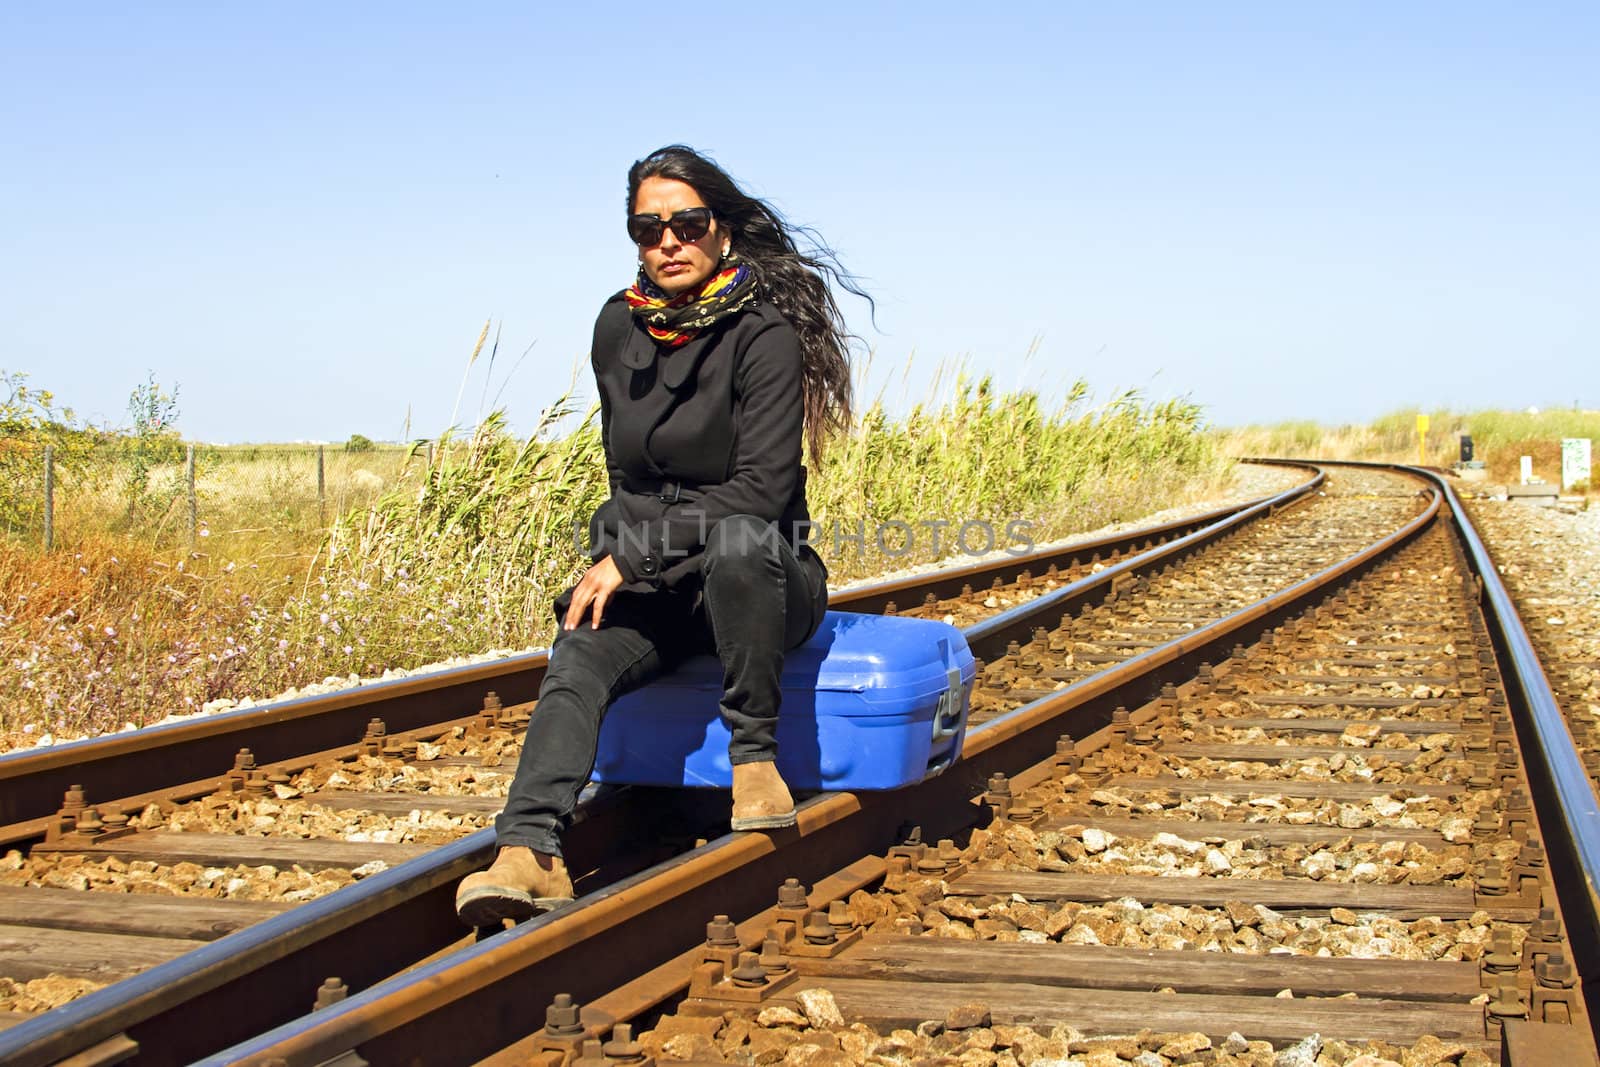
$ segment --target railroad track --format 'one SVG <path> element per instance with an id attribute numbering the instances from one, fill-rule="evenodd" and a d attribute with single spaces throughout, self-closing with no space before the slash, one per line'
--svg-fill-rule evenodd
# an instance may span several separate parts
<path id="1" fill-rule="evenodd" d="M 1409 1063 L 1594 1062 L 1593 1033 L 1575 961 L 1594 959 L 1593 806 L 1588 780 L 1504 593 L 1448 490 L 1378 489 L 1376 472 L 1336 470 L 1317 523 L 1378 521 L 1353 552 L 1342 541 L 1308 553 L 1302 575 L 1273 574 L 1264 597 L 1041 696 L 972 729 L 962 764 L 923 785 L 887 794 L 824 794 L 804 804 L 794 833 L 729 835 L 585 896 L 573 907 L 493 935 L 218 1054 L 215 1062 L 316 1063 L 347 1055 L 372 1062 L 623 1063 L 651 1057 L 692 1062 L 1053 1062 L 1069 1056 L 1086 1064 L 1345 1063 L 1362 1053 Z M 1051 678 L 1051 635 L 1072 621 L 1008 637 L 998 618 L 971 628 L 988 668 L 1010 656 L 1013 674 Z M 1128 618 L 1150 621 L 1173 613 L 1153 598 Z M 1154 576 L 1143 591 L 1122 581 L 1117 600 L 1159 592 Z"/>
<path id="2" fill-rule="evenodd" d="M 0 758 L 6 854 L 0 887 L 0 978 L 114 985 L 0 1032 L 0 1059 L 44 1063 L 91 1048 L 103 1063 L 138 1052 L 139 1062 L 183 1062 L 297 1016 L 327 974 L 339 973 L 360 989 L 462 941 L 448 904 L 454 881 L 486 860 L 493 846 L 485 827 L 500 804 L 518 748 L 545 662 L 537 655 L 285 703 L 107 739 Z M 934 613 L 966 623 L 1072 590 L 1072 604 L 1092 604 L 1149 567 L 1151 550 L 1181 555 L 1246 528 L 1315 488 L 1310 476 L 1304 485 L 1266 501 L 1069 547 L 872 586 L 835 599 L 852 610 Z M 726 832 L 726 801 L 691 793 L 625 789 L 587 797 L 569 845 L 582 888 L 606 885 Z"/>

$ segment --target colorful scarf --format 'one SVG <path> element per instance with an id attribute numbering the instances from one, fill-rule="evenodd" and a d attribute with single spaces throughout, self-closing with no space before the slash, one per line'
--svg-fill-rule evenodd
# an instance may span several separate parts
<path id="1" fill-rule="evenodd" d="M 649 279 L 641 266 L 635 283 L 624 295 L 634 315 L 644 322 L 652 338 L 671 350 L 686 344 L 706 328 L 741 311 L 755 301 L 757 294 L 754 272 L 735 255 L 728 256 L 722 267 L 703 284 L 698 292 L 689 292 L 670 298 Z"/>

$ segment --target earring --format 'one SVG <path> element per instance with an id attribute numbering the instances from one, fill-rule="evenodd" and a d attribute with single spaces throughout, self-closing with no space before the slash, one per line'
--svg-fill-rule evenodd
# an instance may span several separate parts
<path id="1" fill-rule="evenodd" d="M 724 245 L 721 254 L 723 259 L 727 259 L 731 251 L 731 244 L 729 245 Z"/>

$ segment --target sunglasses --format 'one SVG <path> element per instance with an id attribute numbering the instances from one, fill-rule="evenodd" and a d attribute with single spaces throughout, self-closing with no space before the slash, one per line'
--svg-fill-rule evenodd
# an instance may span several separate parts
<path id="1" fill-rule="evenodd" d="M 665 220 L 654 214 L 634 214 L 627 218 L 627 230 L 630 237 L 636 244 L 645 247 L 655 246 L 660 242 L 666 229 L 670 228 L 679 240 L 685 243 L 692 243 L 705 237 L 715 213 L 708 207 L 696 207 L 678 211 Z"/>

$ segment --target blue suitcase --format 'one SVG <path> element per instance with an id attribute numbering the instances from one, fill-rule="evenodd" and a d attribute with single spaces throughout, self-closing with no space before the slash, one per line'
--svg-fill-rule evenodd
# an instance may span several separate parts
<path id="1" fill-rule="evenodd" d="M 975 673 L 974 659 L 959 629 L 940 621 L 828 611 L 813 638 L 787 653 L 781 679 L 783 693 L 777 730 L 778 768 L 790 788 L 801 790 L 884 790 L 912 784 L 939 773 L 960 757 Z M 724 684 L 721 663 L 709 655 L 686 660 L 677 670 L 617 699 L 603 721 L 592 780 L 602 783 L 729 788 L 732 776 L 727 751 L 730 735 L 717 707 Z"/>

